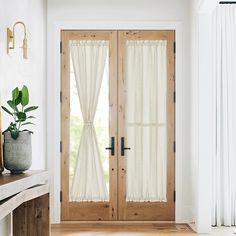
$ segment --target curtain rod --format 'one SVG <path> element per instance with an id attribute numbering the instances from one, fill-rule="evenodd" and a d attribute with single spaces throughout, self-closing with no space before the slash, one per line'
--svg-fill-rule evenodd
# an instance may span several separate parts
<path id="1" fill-rule="evenodd" d="M 236 1 L 231 2 L 227 1 L 229 2 L 225 1 L 220 1 L 219 4 L 236 4 Z"/>

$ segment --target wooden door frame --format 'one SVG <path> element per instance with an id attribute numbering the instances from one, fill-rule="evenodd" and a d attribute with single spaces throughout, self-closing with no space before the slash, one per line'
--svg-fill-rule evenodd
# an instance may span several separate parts
<path id="1" fill-rule="evenodd" d="M 97 40 L 109 40 L 109 119 L 114 125 L 109 124 L 109 137 L 115 137 L 115 155 L 113 156 L 109 155 L 109 183 L 113 182 L 117 183 L 117 107 L 117 31 L 79 30 L 63 30 L 61 33 L 61 43 L 62 41 L 61 50 L 61 141 L 61 179 L 61 197 L 61 220 L 117 220 L 117 188 L 114 188 L 110 183 L 109 196 L 110 202 L 82 202 L 78 203 L 69 202 L 69 147 L 69 130 L 70 98 L 70 81 L 68 80 L 70 71 L 70 64 L 69 41 L 72 40 L 86 39 Z"/>
<path id="2" fill-rule="evenodd" d="M 66 144 L 68 147 L 68 143 L 64 142 L 62 142 L 62 153 L 61 170 L 63 174 L 63 167 L 68 166 L 69 163 L 62 157 L 65 157 L 66 153 L 65 148 Z M 62 215 L 66 217 L 62 217 L 62 220 L 72 220 L 73 217 L 70 217 L 68 214 L 69 208 L 64 206 L 63 201 L 62 202 L 61 206 L 62 212 L 61 216 Z M 109 208 L 110 215 L 112 215 L 112 220 L 116 220 L 113 213 L 117 211 L 115 204 L 113 207 L 107 207 L 107 203 L 105 206 L 101 204 L 101 208 Z M 63 61 L 63 57 L 65 59 L 66 52 L 66 48 L 69 45 L 65 46 L 63 42 L 62 47 L 62 64 L 64 68 L 68 68 L 65 61 Z M 74 34 L 76 32 L 86 32 L 90 34 L 91 34 L 91 38 L 94 38 L 94 33 L 95 31 L 89 31 L 91 30 L 87 31 L 61 31 L 64 32 L 70 32 L 72 37 Z M 65 103 L 69 99 L 68 94 L 68 93 L 62 91 L 62 97 L 61 95 L 62 101 L 62 105 L 64 100 Z M 91 219 L 86 218 L 86 220 L 111 220 L 110 216 L 107 218 L 104 214 L 104 218 L 103 216 L 99 218 L 96 217 Z M 62 109 L 61 118 L 62 120 L 61 125 L 63 121 L 64 120 L 68 120 L 65 109 Z M 122 163 L 122 161 L 119 161 L 119 171 L 120 171 L 124 172 L 125 168 L 125 167 Z M 65 180 L 66 175 L 61 174 L 61 185 L 64 186 L 63 183 Z M 94 211 L 95 208 L 92 205 L 91 210 L 88 206 L 92 204 L 87 204 L 89 205 L 82 207 L 90 210 L 87 211 Z M 122 116 L 122 107 L 119 101 L 119 117 Z M 66 194 L 66 192 L 62 192 L 62 199 L 63 199 L 68 196 L 68 190 Z M 65 138 L 63 131 L 65 127 L 66 126 L 61 126 L 61 136 Z M 67 89 L 62 82 L 61 88 L 65 90 Z M 174 220 L 174 215 L 175 211 L 171 212 L 173 213 L 171 219 L 167 219 L 170 220 Z M 120 140 L 120 138 L 122 135 L 118 135 L 120 136 L 117 140 L 117 136 L 116 135 L 117 145 Z M 66 77 L 63 72 L 62 70 L 61 72 L 62 78 Z M 125 207 L 121 205 L 123 204 L 119 204 L 119 211 L 121 207 Z M 163 31 L 155 30 L 155 32 L 159 31 L 160 32 L 165 32 Z M 173 49 L 170 45 L 169 48 L 171 50 Z M 74 209 L 75 209 L 75 206 L 70 206 Z M 121 81 L 120 77 L 117 81 Z M 115 193 L 115 189 L 111 190 Z M 69 106 L 67 106 L 66 109 L 69 109 Z M 112 169 L 116 168 L 114 166 L 113 165 Z M 173 33 L 175 32 L 173 31 L 168 31 Z M 136 218 L 132 219 L 130 220 L 136 220 Z M 82 33 L 81 37 L 84 37 Z M 112 91 L 116 93 L 118 91 Z M 96 31 L 97 32 L 103 32 L 101 31 Z M 152 205 L 149 206 L 152 208 Z M 148 30 L 144 30 L 142 31 L 146 31 Z M 174 63 L 173 61 L 173 65 L 174 67 Z M 116 67 L 116 69 L 114 71 L 118 69 Z M 119 149 L 118 147 L 118 151 L 119 153 Z M 174 171 L 174 167 L 173 165 L 173 169 Z M 124 179 L 120 181 L 124 181 Z M 173 180 L 173 184 L 174 186 L 174 182 Z M 73 37 L 72 38 L 69 39 L 73 39 Z M 62 39 L 63 41 L 63 36 Z M 174 42 L 174 37 L 173 40 Z M 116 50 L 118 49 L 113 49 Z M 119 62 L 120 64 L 120 59 Z M 119 157 L 118 160 L 120 159 Z M 116 169 L 114 170 L 117 171 Z M 77 219 L 80 220 L 82 219 Z M 149 219 L 152 220 L 154 219 Z"/>
<path id="3" fill-rule="evenodd" d="M 119 191 L 118 204 L 118 220 L 147 220 L 170 221 L 175 220 L 175 151 L 173 147 L 175 144 L 175 103 L 174 99 L 175 89 L 175 54 L 174 56 L 175 31 L 170 30 L 166 31 L 142 30 L 131 30 L 127 31 L 119 31 L 118 34 L 118 108 L 119 106 L 118 115 L 118 187 Z M 120 143 L 121 137 L 126 137 L 125 118 L 125 105 L 126 91 L 125 84 L 126 46 L 126 39 L 139 40 L 167 40 L 167 101 L 167 146 L 168 147 L 167 154 L 167 203 L 159 202 L 147 202 L 143 203 L 135 202 L 126 202 L 126 174 L 127 170 L 126 161 L 126 156 L 121 156 Z"/>

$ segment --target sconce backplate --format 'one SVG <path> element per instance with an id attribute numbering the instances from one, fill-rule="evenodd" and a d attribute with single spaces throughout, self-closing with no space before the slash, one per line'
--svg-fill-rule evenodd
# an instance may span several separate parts
<path id="1" fill-rule="evenodd" d="M 9 54 L 9 50 L 14 48 L 14 40 L 13 42 L 14 38 L 13 33 L 8 27 L 7 29 L 7 54 Z"/>

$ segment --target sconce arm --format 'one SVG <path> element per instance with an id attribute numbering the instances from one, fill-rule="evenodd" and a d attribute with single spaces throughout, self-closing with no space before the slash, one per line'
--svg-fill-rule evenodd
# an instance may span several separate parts
<path id="1" fill-rule="evenodd" d="M 14 34 L 15 26 L 19 24 L 23 25 L 24 29 L 24 38 L 26 38 L 26 28 L 25 24 L 21 21 L 16 22 L 13 26 L 13 37 L 14 39 Z"/>

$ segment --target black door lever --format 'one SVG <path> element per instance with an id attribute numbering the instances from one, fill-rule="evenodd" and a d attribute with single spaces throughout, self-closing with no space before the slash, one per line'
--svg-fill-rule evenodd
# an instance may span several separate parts
<path id="1" fill-rule="evenodd" d="M 115 152 L 115 138 L 113 137 L 111 137 L 111 147 L 104 148 L 107 150 L 111 150 L 111 156 L 114 156 Z"/>
<path id="2" fill-rule="evenodd" d="M 130 150 L 132 148 L 128 147 L 125 147 L 125 144 L 124 137 L 121 137 L 121 156 L 124 156 L 125 155 L 124 151 L 126 150 Z"/>

